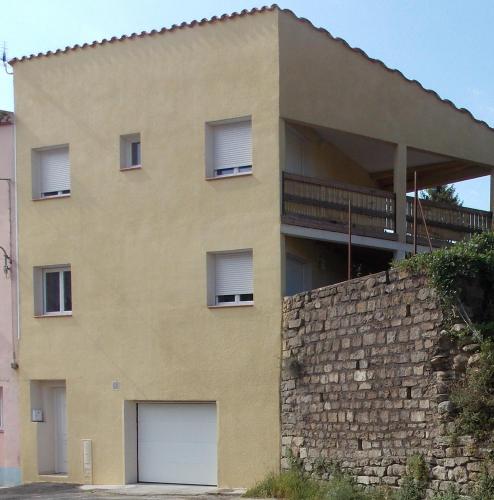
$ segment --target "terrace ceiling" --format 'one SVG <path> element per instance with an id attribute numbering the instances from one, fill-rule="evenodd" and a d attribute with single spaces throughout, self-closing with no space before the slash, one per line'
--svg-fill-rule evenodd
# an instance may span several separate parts
<path id="1" fill-rule="evenodd" d="M 330 142 L 369 172 L 380 188 L 388 190 L 393 190 L 393 176 L 394 144 L 337 130 L 320 127 L 315 127 L 316 131 L 323 140 Z M 466 180 L 491 174 L 491 167 L 415 149 L 409 148 L 407 154 L 407 191 L 412 191 L 414 187 L 414 171 L 417 171 L 417 181 L 418 189 L 422 189 Z"/>

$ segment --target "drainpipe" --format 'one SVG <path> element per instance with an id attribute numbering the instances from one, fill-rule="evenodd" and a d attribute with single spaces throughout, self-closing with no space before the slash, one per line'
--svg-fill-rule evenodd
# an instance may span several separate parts
<path id="1" fill-rule="evenodd" d="M 6 277 L 7 277 L 10 270 L 11 288 L 11 306 L 12 326 L 11 330 L 12 350 L 12 359 L 11 366 L 14 370 L 18 368 L 16 344 L 16 306 L 17 302 L 14 298 L 13 264 L 12 254 L 13 246 L 13 230 L 12 207 L 12 178 L 0 178 L 0 181 L 3 181 L 7 183 L 8 192 L 9 238 L 9 252 L 4 247 L 0 246 L 0 248 L 4 255 L 4 270 Z"/>

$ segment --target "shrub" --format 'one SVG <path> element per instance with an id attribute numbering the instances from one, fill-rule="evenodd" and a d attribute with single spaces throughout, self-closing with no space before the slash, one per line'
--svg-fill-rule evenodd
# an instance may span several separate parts
<path id="1" fill-rule="evenodd" d="M 428 254 L 419 254 L 407 260 L 397 263 L 398 267 L 403 268 L 411 272 L 426 272 L 438 293 L 445 310 L 445 314 L 448 319 L 462 316 L 461 306 L 464 305 L 466 310 L 477 323 L 484 323 L 494 320 L 494 233 L 490 232 L 474 235 L 471 239 L 459 242 L 451 247 L 440 249 Z"/>
<path id="2" fill-rule="evenodd" d="M 429 479 L 429 470 L 427 465 L 423 456 L 419 454 L 415 454 L 407 459 L 407 473 L 401 486 L 396 496 L 396 500 L 422 500 L 425 498 L 426 490 Z"/>
<path id="3" fill-rule="evenodd" d="M 480 358 L 474 367 L 467 370 L 466 377 L 452 389 L 451 399 L 457 410 L 454 419 L 455 434 L 470 434 L 479 439 L 490 439 L 494 430 L 494 250 L 494 233 L 488 232 L 473 236 L 470 240 L 460 242 L 449 248 L 438 250 L 429 254 L 419 254 L 397 265 L 411 272 L 423 272 L 427 274 L 437 292 L 442 305 L 446 327 L 453 322 L 458 322 L 458 317 L 466 324 L 466 328 L 457 333 L 449 333 L 452 338 L 465 337 L 462 341 L 471 341 L 467 335 L 474 336 L 474 341 L 481 344 Z"/>
<path id="4" fill-rule="evenodd" d="M 395 498 L 388 490 L 378 489 L 365 490 L 362 486 L 358 485 L 353 477 L 341 472 L 335 472 L 331 479 L 327 481 L 318 481 L 310 478 L 305 474 L 298 470 L 291 470 L 277 475 L 271 473 L 267 477 L 245 493 L 245 497 L 258 498 L 283 498 L 289 500 L 391 500 Z"/>
<path id="5" fill-rule="evenodd" d="M 491 339 L 481 343 L 480 359 L 477 364 L 467 370 L 465 380 L 455 385 L 451 392 L 450 398 L 458 410 L 455 420 L 455 433 L 460 434 L 467 434 L 472 435 L 479 439 L 488 439 L 494 429 L 494 343 Z"/>
<path id="6" fill-rule="evenodd" d="M 322 484 L 309 478 L 301 472 L 297 470 L 291 470 L 277 475 L 270 473 L 267 477 L 245 493 L 245 497 L 258 498 L 282 498 L 290 500 L 318 500 L 324 498 L 324 488 Z"/>
<path id="7" fill-rule="evenodd" d="M 486 463 L 484 466 L 481 476 L 473 491 L 472 500 L 490 500 L 494 499 L 494 475 L 490 474 L 489 465 L 493 464 Z"/>
<path id="8" fill-rule="evenodd" d="M 432 500 L 460 500 L 463 498 L 455 487 L 450 485 L 448 489 L 444 492 L 440 492 L 435 494 L 432 498 Z"/>

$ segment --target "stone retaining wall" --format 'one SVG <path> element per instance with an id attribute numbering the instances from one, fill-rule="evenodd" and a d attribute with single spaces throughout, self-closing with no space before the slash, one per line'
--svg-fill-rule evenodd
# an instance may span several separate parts
<path id="1" fill-rule="evenodd" d="M 445 435 L 451 405 L 448 400 L 449 386 L 462 374 L 457 365 L 463 366 L 469 361 L 441 333 L 442 314 L 435 295 L 424 276 L 413 276 L 393 270 L 285 298 L 283 303 L 281 403 L 282 439 L 282 468 L 287 469 L 294 458 L 300 460 L 306 470 L 324 475 L 329 461 L 334 460 L 357 476 L 359 483 L 398 486 L 405 474 L 407 457 L 416 453 L 424 455 L 431 469 L 431 490 L 444 490 L 452 482 L 466 491 L 467 483 L 477 478 L 481 468 L 480 461 L 487 451 L 478 448 L 471 439 L 463 437 L 455 442 Z"/>

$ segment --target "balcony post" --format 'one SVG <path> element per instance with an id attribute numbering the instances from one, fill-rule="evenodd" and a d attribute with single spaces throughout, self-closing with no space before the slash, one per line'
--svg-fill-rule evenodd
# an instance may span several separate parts
<path id="1" fill-rule="evenodd" d="M 494 169 L 491 170 L 490 181 L 490 212 L 494 214 Z M 491 220 L 491 230 L 494 230 L 494 215 Z"/>
<path id="2" fill-rule="evenodd" d="M 406 145 L 401 143 L 396 145 L 394 156 L 393 169 L 393 189 L 396 197 L 395 206 L 395 229 L 398 238 L 398 242 L 402 243 L 403 249 L 397 250 L 395 257 L 397 259 L 403 259 L 405 256 L 406 232 L 407 224 L 406 217 L 407 205 L 406 198 L 407 176 L 407 149 Z"/>

